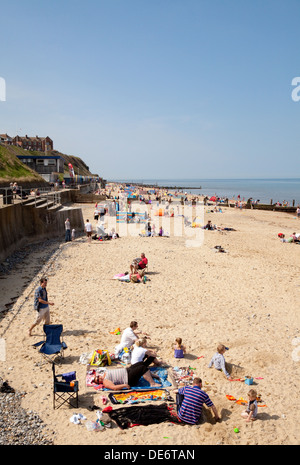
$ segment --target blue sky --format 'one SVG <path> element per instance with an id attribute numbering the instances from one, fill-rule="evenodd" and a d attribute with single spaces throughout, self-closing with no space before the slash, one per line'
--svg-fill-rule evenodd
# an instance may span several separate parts
<path id="1" fill-rule="evenodd" d="M 89 0 L 82 2 L 75 0 L 11 0 L 1 7 L 1 54 L 0 75 L 6 82 L 6 101 L 0 101 L 0 133 L 48 136 L 53 139 L 55 149 L 67 154 L 81 157 L 93 171 L 107 179 L 160 179 L 299 177 L 299 138 L 300 104 L 292 99 L 292 78 L 300 76 L 299 41 L 300 1 L 296 0 Z"/>

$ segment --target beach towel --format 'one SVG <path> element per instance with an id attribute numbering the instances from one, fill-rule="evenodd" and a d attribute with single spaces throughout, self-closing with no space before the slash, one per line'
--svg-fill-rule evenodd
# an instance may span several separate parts
<path id="1" fill-rule="evenodd" d="M 112 279 L 117 280 L 124 282 L 128 282 L 137 283 L 138 281 L 137 277 L 135 276 L 136 275 L 132 276 L 129 274 L 120 273 L 115 275 L 114 275 Z M 142 270 L 139 270 L 140 273 L 139 273 L 144 283 L 150 279 L 146 276 L 143 276 L 143 274 Z"/>
<path id="2" fill-rule="evenodd" d="M 144 390 L 132 390 L 124 392 L 113 393 L 109 393 L 108 397 L 113 404 L 134 404 L 142 402 L 152 401 L 165 400 L 173 401 L 168 390 L 164 389 L 150 389 Z"/>
<path id="3" fill-rule="evenodd" d="M 113 279 L 126 282 L 130 282 L 130 275 L 128 274 L 120 273 L 113 276 L 115 277 L 111 278 Z"/>
<path id="4" fill-rule="evenodd" d="M 145 425 L 156 424 L 164 422 L 181 423 L 175 411 L 164 402 L 163 404 L 157 405 L 150 404 L 145 406 L 129 406 L 109 411 L 108 414 L 112 420 L 116 422 L 116 423 L 122 430 L 125 429 L 140 425 Z"/>

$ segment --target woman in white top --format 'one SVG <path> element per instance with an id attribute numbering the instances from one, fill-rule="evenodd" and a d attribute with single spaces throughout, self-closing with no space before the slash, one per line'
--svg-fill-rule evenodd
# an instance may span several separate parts
<path id="1" fill-rule="evenodd" d="M 148 362 L 151 358 L 151 363 L 154 363 L 154 365 L 161 365 L 161 362 L 158 361 L 156 357 L 156 353 L 152 350 L 146 348 L 147 341 L 146 338 L 142 338 L 144 339 L 138 339 L 135 343 L 134 349 L 133 350 L 131 354 L 131 363 L 132 365 L 138 362 L 148 360 Z"/>

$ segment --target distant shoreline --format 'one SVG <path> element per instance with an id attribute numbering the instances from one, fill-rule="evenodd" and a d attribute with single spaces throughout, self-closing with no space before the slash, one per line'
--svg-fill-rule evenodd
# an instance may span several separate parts
<path id="1" fill-rule="evenodd" d="M 168 190 L 200 190 L 203 188 L 200 186 L 196 187 L 192 187 L 188 186 L 187 187 L 181 186 L 164 186 L 156 184 L 145 184 L 142 182 L 131 182 L 123 181 L 125 182 L 119 181 L 107 181 L 107 184 L 111 183 L 116 184 L 125 185 L 123 184 L 144 188 L 167 189 Z"/>
<path id="2" fill-rule="evenodd" d="M 125 185 L 140 186 L 145 189 L 152 188 L 173 191 L 181 191 L 189 193 L 193 195 L 207 196 L 209 197 L 213 196 L 246 200 L 250 198 L 264 204 L 274 204 L 278 202 L 284 205 L 287 201 L 291 205 L 296 205 L 300 204 L 300 178 L 262 179 L 202 179 L 200 178 L 192 180 L 182 179 L 138 179 L 132 178 L 113 181 L 109 182 L 121 185 Z"/>

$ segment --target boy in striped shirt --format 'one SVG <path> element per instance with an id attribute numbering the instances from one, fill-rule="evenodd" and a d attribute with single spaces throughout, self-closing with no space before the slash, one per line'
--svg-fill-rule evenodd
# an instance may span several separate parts
<path id="1" fill-rule="evenodd" d="M 184 422 L 190 424 L 196 424 L 199 420 L 201 416 L 203 404 L 204 404 L 208 407 L 212 408 L 216 421 L 220 420 L 217 410 L 213 403 L 207 394 L 202 389 L 202 380 L 199 378 L 194 378 L 192 386 L 188 386 L 182 387 L 178 389 L 178 393 L 184 396 L 183 400 L 180 407 L 178 411 L 178 417 Z"/>

